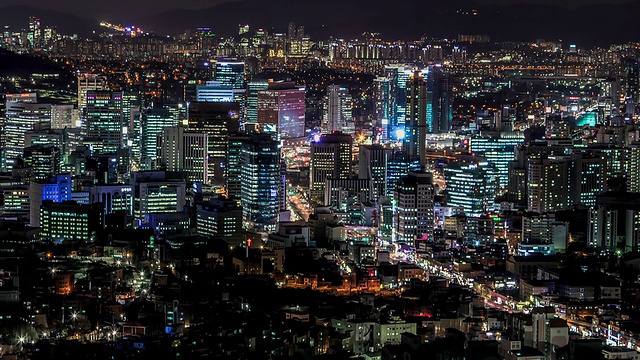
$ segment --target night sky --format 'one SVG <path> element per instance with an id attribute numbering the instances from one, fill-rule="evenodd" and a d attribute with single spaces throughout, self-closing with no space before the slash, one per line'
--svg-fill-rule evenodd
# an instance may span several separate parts
<path id="1" fill-rule="evenodd" d="M 223 2 L 240 0 L 131 0 L 127 1 L 79 0 L 0 0 L 0 6 L 23 5 L 45 9 L 49 9 L 80 16 L 100 20 L 112 18 L 134 18 L 179 8 L 187 8 L 194 9 L 210 7 Z M 631 0 L 475 0 L 480 4 L 491 4 L 495 3 L 503 5 L 518 3 L 530 3 L 551 4 L 569 6 L 576 6 L 588 4 L 600 4 L 607 3 L 614 4 L 627 2 Z M 317 0 L 300 0 L 301 4 L 307 1 L 319 1 Z M 260 2 L 269 0 L 256 0 Z M 125 6 L 116 6 L 120 4 Z"/>

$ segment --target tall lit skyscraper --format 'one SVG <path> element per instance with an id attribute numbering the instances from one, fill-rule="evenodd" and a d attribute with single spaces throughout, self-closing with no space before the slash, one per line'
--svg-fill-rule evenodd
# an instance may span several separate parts
<path id="1" fill-rule="evenodd" d="M 452 119 L 452 91 L 448 73 L 444 72 L 440 67 L 431 65 L 428 69 L 427 74 L 428 100 L 427 98 L 427 123 L 428 131 L 432 133 L 442 133 L 450 130 Z"/>
<path id="2" fill-rule="evenodd" d="M 447 187 L 447 206 L 462 208 L 467 216 L 478 217 L 486 213 L 492 209 L 496 195 L 497 187 L 495 176 L 495 171 L 491 165 L 486 162 L 471 163 L 471 162 L 452 161 L 448 163 L 444 170 L 445 180 Z"/>
<path id="3" fill-rule="evenodd" d="M 82 119 L 85 119 L 86 114 L 85 113 L 87 102 L 87 92 L 93 90 L 105 90 L 106 83 L 106 79 L 102 76 L 95 74 L 91 74 L 86 73 L 78 75 L 78 110 L 80 115 Z"/>
<path id="4" fill-rule="evenodd" d="M 406 89 L 407 99 L 406 101 L 407 107 L 405 122 L 405 134 L 402 142 L 403 152 L 411 157 L 418 157 L 420 160 L 420 165 L 423 170 L 426 166 L 426 142 L 427 120 L 427 85 L 421 73 L 416 71 L 411 77 Z"/>
<path id="5" fill-rule="evenodd" d="M 527 180 L 528 210 L 539 213 L 561 210 L 568 208 L 571 204 L 571 188 L 572 180 L 571 171 L 572 163 L 571 159 L 564 157 L 542 159 L 538 158 L 529 159 L 527 171 Z"/>
<path id="6" fill-rule="evenodd" d="M 524 133 L 518 132 L 512 132 L 510 133 L 504 133 L 494 137 L 490 136 L 477 136 L 470 139 L 470 151 L 474 154 L 479 155 L 486 159 L 490 164 L 494 165 L 497 172 L 499 184 L 500 188 L 506 189 L 508 185 L 509 167 L 509 163 L 515 159 L 515 148 L 520 145 L 524 145 Z"/>
<path id="7" fill-rule="evenodd" d="M 386 196 L 387 170 L 387 151 L 382 145 L 360 145 L 359 150 L 358 164 L 359 166 L 359 178 L 364 179 L 371 179 L 373 184 L 374 191 L 373 200 L 376 201 L 381 197 Z"/>
<path id="8" fill-rule="evenodd" d="M 251 123 L 257 123 L 258 119 L 258 93 L 263 90 L 267 90 L 269 86 L 269 79 L 261 78 L 254 78 L 247 84 L 246 103 L 246 122 Z"/>
<path id="9" fill-rule="evenodd" d="M 242 151 L 244 144 L 250 140 L 250 134 L 238 132 L 230 135 L 229 140 L 226 164 L 225 191 L 228 199 L 237 201 L 239 205 L 241 197 L 242 181 Z"/>
<path id="10" fill-rule="evenodd" d="M 398 181 L 394 195 L 394 200 L 396 203 L 395 240 L 413 247 L 416 239 L 433 239 L 434 219 L 434 199 L 435 193 L 432 174 L 423 172 L 410 172 L 406 175 L 401 177 Z"/>
<path id="11" fill-rule="evenodd" d="M 241 152 L 241 201 L 243 212 L 243 221 L 245 228 L 254 230 L 271 232 L 275 231 L 279 216 L 282 199 L 285 195 L 281 175 L 281 157 L 278 141 L 268 134 L 253 134 L 249 140 L 244 142 Z"/>
<path id="12" fill-rule="evenodd" d="M 214 74 L 214 80 L 218 82 L 223 86 L 227 86 L 233 89 L 245 89 L 245 66 L 244 62 L 240 61 L 219 61 L 215 63 Z"/>
<path id="13" fill-rule="evenodd" d="M 4 145 L 4 158 L 3 167 L 6 171 L 10 171 L 13 167 L 17 158 L 21 157 L 25 146 L 25 136 L 26 132 L 33 129 L 34 125 L 41 122 L 51 122 L 51 104 L 38 104 L 36 94 L 24 94 L 6 94 L 6 103 L 4 124 L 2 134 L 2 142 Z"/>
<path id="14" fill-rule="evenodd" d="M 325 99 L 325 106 L 322 127 L 324 133 L 329 133 L 337 131 L 349 134 L 352 134 L 356 131 L 353 125 L 352 108 L 352 98 L 348 88 L 337 85 L 329 85 L 327 88 L 327 93 Z"/>
<path id="15" fill-rule="evenodd" d="M 416 172 L 421 170 L 419 157 L 415 156 L 407 156 L 403 151 L 387 152 L 386 181 L 386 197 L 392 198 L 398 181 L 400 177 L 405 175 L 412 171 Z"/>
<path id="16" fill-rule="evenodd" d="M 263 90 L 258 92 L 258 123 L 268 132 L 277 132 L 281 139 L 299 138 L 305 136 L 305 88 L 296 86 L 293 82 L 270 83 L 268 90 Z"/>
<path id="17" fill-rule="evenodd" d="M 392 136 L 391 132 L 394 130 L 391 125 L 393 102 L 392 104 L 391 91 L 391 85 L 390 80 L 386 77 L 380 76 L 374 79 L 375 98 L 375 105 L 376 119 L 382 130 L 382 138 L 386 139 Z"/>
<path id="18" fill-rule="evenodd" d="M 623 71 L 625 78 L 624 85 L 625 89 L 624 93 L 627 104 L 631 103 L 632 105 L 637 106 L 640 94 L 640 65 L 637 59 L 631 58 L 623 58 L 621 62 L 622 63 Z"/>
<path id="19" fill-rule="evenodd" d="M 322 135 L 317 142 L 311 144 L 310 186 L 311 201 L 321 205 L 324 201 L 325 189 L 327 179 L 348 179 L 351 174 L 352 148 L 353 138 L 349 135 L 339 133 Z"/>
<path id="20" fill-rule="evenodd" d="M 234 102 L 229 103 L 213 102 L 193 102 L 189 104 L 189 111 L 188 130 L 204 133 L 208 134 L 208 145 L 209 181 L 215 184 L 223 184 L 224 177 L 226 176 L 225 163 L 227 157 L 228 147 L 228 139 L 231 134 L 237 132 L 239 128 L 239 105 Z"/>
<path id="21" fill-rule="evenodd" d="M 124 121 L 122 97 L 122 92 L 91 90 L 87 92 L 87 99 L 86 118 L 84 126 L 86 136 L 85 139 L 85 144 L 91 148 L 93 153 L 104 154 L 111 153 L 115 153 L 124 146 L 125 135 L 129 125 Z"/>
<path id="22" fill-rule="evenodd" d="M 167 171 L 175 171 L 184 173 L 188 182 L 208 183 L 208 158 L 207 154 L 208 144 L 207 134 L 198 132 L 185 131 L 183 127 L 179 126 L 163 128 L 159 136 L 158 156 L 160 165 Z"/>
<path id="23" fill-rule="evenodd" d="M 234 89 L 229 85 L 224 85 L 220 82 L 216 81 L 209 81 L 204 84 L 200 84 L 196 86 L 196 98 L 198 102 L 234 102 Z"/>
<path id="24" fill-rule="evenodd" d="M 179 121 L 173 117 L 168 108 L 155 107 L 147 109 L 143 112 L 140 133 L 140 168 L 143 170 L 152 170 L 157 158 L 157 136 L 162 133 L 164 128 L 178 126 Z"/>
<path id="25" fill-rule="evenodd" d="M 410 77 L 413 73 L 411 70 L 402 65 L 395 64 L 393 65 L 389 65 L 384 68 L 383 76 L 389 79 L 390 85 L 391 109 L 391 113 L 390 126 L 392 130 L 390 134 L 391 137 L 395 137 L 397 130 L 404 128 L 406 109 L 406 87 Z"/>

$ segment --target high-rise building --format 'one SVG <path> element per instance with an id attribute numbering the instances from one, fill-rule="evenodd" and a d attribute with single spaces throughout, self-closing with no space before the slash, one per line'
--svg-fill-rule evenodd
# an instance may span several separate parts
<path id="1" fill-rule="evenodd" d="M 494 204 L 497 188 L 495 176 L 495 171 L 491 165 L 486 162 L 473 162 L 453 161 L 448 163 L 444 170 L 445 181 L 447 186 L 447 206 L 452 207 L 458 207 L 462 208 L 467 216 L 474 217 L 479 217 L 491 210 Z"/>
<path id="2" fill-rule="evenodd" d="M 146 109 L 143 113 L 140 131 L 140 168 L 143 170 L 152 170 L 157 162 L 158 150 L 157 136 L 160 135 L 165 128 L 177 126 L 180 122 L 174 118 L 168 108 L 156 107 Z"/>
<path id="3" fill-rule="evenodd" d="M 572 160 L 566 157 L 554 157 L 545 159 L 535 158 L 529 159 L 527 170 L 527 186 L 528 210 L 539 213 L 549 212 L 566 209 L 571 206 L 571 190 L 572 178 L 571 174 Z"/>
<path id="4" fill-rule="evenodd" d="M 382 139 L 386 139 L 392 137 L 392 133 L 393 129 L 391 125 L 393 102 L 392 104 L 391 91 L 391 85 L 390 80 L 386 77 L 380 76 L 374 79 L 375 98 L 375 110 L 377 123 L 380 128 L 382 133 L 381 135 Z"/>
<path id="5" fill-rule="evenodd" d="M 263 90 L 267 90 L 269 86 L 270 80 L 265 78 L 254 78 L 247 84 L 246 103 L 246 122 L 251 123 L 258 123 L 258 96 L 259 92 Z"/>
<path id="6" fill-rule="evenodd" d="M 591 234 L 590 245 L 598 247 L 604 250 L 619 251 L 623 253 L 631 251 L 638 251 L 638 245 L 640 241 L 640 194 L 636 193 L 620 192 L 610 191 L 597 196 L 595 209 L 591 222 Z"/>
<path id="7" fill-rule="evenodd" d="M 395 238 L 397 242 L 404 243 L 410 246 L 415 246 L 415 239 L 433 239 L 434 221 L 434 201 L 435 191 L 433 183 L 433 177 L 431 173 L 419 172 L 410 172 L 398 180 L 394 195 L 394 202 L 396 203 Z"/>
<path id="8" fill-rule="evenodd" d="M 219 61 L 215 63 L 214 74 L 214 80 L 218 82 L 223 86 L 227 86 L 233 89 L 245 89 L 245 64 L 241 61 Z"/>
<path id="9" fill-rule="evenodd" d="M 389 151 L 387 153 L 386 180 L 386 197 L 392 198 L 398 181 L 400 177 L 406 175 L 411 171 L 418 172 L 421 168 L 419 158 L 414 156 L 413 157 L 407 156 L 403 151 L 397 151 L 393 152 Z"/>
<path id="10" fill-rule="evenodd" d="M 102 154 L 115 153 L 126 145 L 124 142 L 128 126 L 124 119 L 123 106 L 123 96 L 122 92 L 88 90 L 87 95 L 86 119 L 84 124 L 85 144 L 91 149 L 93 153 Z"/>
<path id="11" fill-rule="evenodd" d="M 106 90 L 106 79 L 102 76 L 95 74 L 91 74 L 86 73 L 78 75 L 78 91 L 77 89 L 78 97 L 78 101 L 77 106 L 81 119 L 85 120 L 86 114 L 87 96 L 87 92 L 93 90 Z"/>
<path id="12" fill-rule="evenodd" d="M 60 150 L 58 147 L 51 145 L 35 145 L 35 146 L 24 147 L 23 156 L 24 162 L 27 167 L 30 168 L 31 174 L 30 179 L 38 181 L 46 180 L 59 173 L 61 165 L 61 155 Z"/>
<path id="13" fill-rule="evenodd" d="M 17 158 L 21 157 L 25 143 L 25 136 L 26 132 L 33 129 L 34 125 L 43 122 L 50 122 L 51 110 L 51 105 L 37 103 L 37 98 L 36 94 L 8 94 L 6 97 L 6 109 L 1 141 L 4 146 L 3 157 L 4 155 L 3 168 L 9 171 L 13 168 Z"/>
<path id="14" fill-rule="evenodd" d="M 34 16 L 29 16 L 29 31 L 27 35 L 30 43 L 32 47 L 41 47 L 43 44 L 43 39 L 40 19 Z"/>
<path id="15" fill-rule="evenodd" d="M 227 199 L 234 200 L 240 205 L 242 185 L 241 187 L 242 179 L 242 149 L 245 143 L 250 140 L 250 135 L 243 132 L 240 132 L 230 135 L 226 163 L 226 169 L 225 186 Z"/>
<path id="16" fill-rule="evenodd" d="M 426 119 L 428 131 L 432 133 L 443 133 L 449 131 L 451 127 L 452 117 L 452 92 L 449 74 L 445 72 L 439 67 L 433 65 L 428 68 L 427 75 L 428 98 L 427 101 L 427 119 Z"/>
<path id="17" fill-rule="evenodd" d="M 299 138 L 305 136 L 305 88 L 296 86 L 294 82 L 279 82 L 277 83 L 270 83 L 267 90 L 258 91 L 258 123 L 268 132 L 277 132 L 281 139 Z"/>
<path id="18" fill-rule="evenodd" d="M 234 102 L 234 89 L 229 85 L 224 85 L 218 81 L 208 81 L 204 84 L 196 85 L 196 100 L 199 102 Z"/>
<path id="19" fill-rule="evenodd" d="M 406 99 L 407 110 L 405 120 L 404 138 L 402 140 L 402 149 L 404 153 L 411 157 L 418 157 L 420 160 L 420 165 L 423 170 L 426 166 L 426 142 L 427 120 L 427 85 L 421 73 L 416 71 L 411 77 L 406 89 L 407 101 Z"/>
<path id="20" fill-rule="evenodd" d="M 207 134 L 208 138 L 208 149 L 209 182 L 216 184 L 222 184 L 225 176 L 226 176 L 225 163 L 228 151 L 228 137 L 239 130 L 239 105 L 234 102 L 230 103 L 210 102 L 193 102 L 189 104 L 189 113 L 188 130 Z"/>
<path id="21" fill-rule="evenodd" d="M 367 179 L 371 179 L 373 184 L 373 200 L 376 201 L 382 196 L 386 196 L 387 174 L 387 151 L 382 145 L 361 145 L 359 148 L 359 155 L 358 160 L 359 170 L 358 172 L 359 178 Z"/>
<path id="22" fill-rule="evenodd" d="M 310 189 L 311 201 L 318 204 L 322 204 L 324 200 L 326 180 L 330 178 L 335 179 L 346 179 L 350 177 L 351 173 L 352 150 L 353 138 L 349 135 L 337 133 L 323 135 L 315 142 L 311 144 L 310 184 Z"/>
<path id="23" fill-rule="evenodd" d="M 509 133 L 501 133 L 496 136 L 477 136 L 470 139 L 470 152 L 485 158 L 488 162 L 494 166 L 496 170 L 500 188 L 506 189 L 508 185 L 509 171 L 509 163 L 515 159 L 515 148 L 524 144 L 524 134 L 520 132 L 513 132 Z"/>
<path id="24" fill-rule="evenodd" d="M 278 141 L 268 134 L 253 134 L 249 140 L 244 142 L 241 152 L 241 201 L 244 227 L 251 230 L 271 232 L 275 231 L 279 218 L 284 190 L 281 171 L 281 156 Z"/>
<path id="25" fill-rule="evenodd" d="M 80 128 L 80 114 L 78 109 L 75 109 L 73 105 L 51 105 L 51 129 Z"/>
<path id="26" fill-rule="evenodd" d="M 352 206 L 364 203 L 370 203 L 373 199 L 373 185 L 370 178 L 359 178 L 337 179 L 328 178 L 326 181 L 324 201 L 324 205 L 330 207 L 335 211 L 345 213 L 349 211 Z"/>
<path id="27" fill-rule="evenodd" d="M 628 107 L 630 103 L 634 107 L 638 105 L 638 102 L 640 94 L 640 65 L 637 59 L 631 58 L 623 58 L 621 62 L 623 72 L 625 77 L 624 88 L 624 93 L 627 104 Z"/>
<path id="28" fill-rule="evenodd" d="M 181 126 L 164 128 L 159 136 L 158 152 L 159 162 L 164 169 L 171 172 L 181 172 L 185 174 L 187 181 L 192 182 L 205 183 L 209 183 L 208 172 L 208 158 L 207 154 L 208 146 L 208 139 L 207 134 L 203 133 L 186 131 Z"/>
<path id="29" fill-rule="evenodd" d="M 586 153 L 580 153 L 571 155 L 573 162 L 572 187 L 571 185 L 572 197 L 572 204 L 581 204 L 593 209 L 596 204 L 596 196 L 606 190 L 607 172 L 607 158 L 598 155 Z"/>
<path id="30" fill-rule="evenodd" d="M 408 68 L 403 65 L 394 64 L 385 66 L 383 76 L 389 79 L 391 117 L 389 126 L 391 130 L 389 136 L 394 138 L 399 131 L 403 131 L 404 127 L 406 110 L 406 90 L 407 84 L 413 72 Z"/>
<path id="31" fill-rule="evenodd" d="M 352 98 L 348 88 L 337 85 L 329 85 L 327 88 L 327 93 L 325 99 L 325 106 L 322 127 L 324 133 L 329 133 L 339 131 L 348 134 L 352 134 L 356 131 L 353 125 L 352 106 Z"/>

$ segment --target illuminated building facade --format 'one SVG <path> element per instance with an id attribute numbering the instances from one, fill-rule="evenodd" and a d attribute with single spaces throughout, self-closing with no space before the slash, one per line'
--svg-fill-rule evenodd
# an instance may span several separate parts
<path id="1" fill-rule="evenodd" d="M 1 136 L 4 147 L 4 155 L 3 167 L 7 172 L 12 170 L 17 158 L 21 157 L 25 144 L 25 134 L 37 124 L 41 122 L 50 122 L 51 110 L 51 105 L 37 103 L 37 98 L 36 94 L 8 94 L 6 97 L 6 103 L 4 124 L 3 131 Z"/>
<path id="2" fill-rule="evenodd" d="M 102 154 L 115 153 L 125 145 L 124 141 L 127 130 L 127 124 L 124 119 L 123 106 L 123 93 L 119 92 L 91 90 L 87 92 L 87 100 L 86 117 L 84 125 L 84 131 L 86 135 L 84 143 L 96 154 Z"/>
<path id="3" fill-rule="evenodd" d="M 327 179 L 348 179 L 351 174 L 352 148 L 353 138 L 349 135 L 338 133 L 322 135 L 317 141 L 311 144 L 310 188 L 311 201 L 320 204 L 324 203 L 325 189 Z"/>
<path id="4" fill-rule="evenodd" d="M 434 217 L 434 202 L 435 190 L 433 184 L 433 178 L 432 174 L 423 172 L 410 172 L 398 180 L 394 195 L 394 200 L 396 204 L 395 239 L 398 242 L 413 246 L 416 239 L 433 239 Z"/>
<path id="5" fill-rule="evenodd" d="M 207 184 L 209 180 L 208 175 L 208 158 L 207 154 L 208 144 L 208 139 L 207 134 L 196 132 L 185 131 L 183 127 L 178 126 L 163 129 L 159 143 L 158 154 L 161 167 L 168 171 L 174 172 L 181 172 L 185 174 L 187 181 Z"/>
<path id="6" fill-rule="evenodd" d="M 264 127 L 265 131 L 278 133 L 281 139 L 299 138 L 305 136 L 305 87 L 296 87 L 294 82 L 286 82 L 282 83 L 271 83 L 267 90 L 258 91 L 258 123 Z"/>
<path id="7" fill-rule="evenodd" d="M 453 161 L 447 164 L 444 170 L 445 180 L 447 187 L 447 206 L 452 207 L 458 207 L 463 208 L 466 216 L 475 217 L 480 217 L 493 207 L 497 189 L 496 185 L 495 172 L 492 166 L 486 162 L 473 163 Z"/>
<path id="8" fill-rule="evenodd" d="M 40 208 L 40 227 L 42 228 L 41 237 L 44 239 L 56 242 L 67 240 L 79 240 L 89 242 L 95 241 L 95 237 L 103 229 L 103 217 L 104 219 L 103 206 L 101 203 L 95 203 L 88 205 L 82 205 L 72 201 L 67 201 L 60 203 L 56 203 L 50 201 L 44 201 Z"/>
<path id="9" fill-rule="evenodd" d="M 275 230 L 278 222 L 282 199 L 285 196 L 281 170 L 281 156 L 278 141 L 268 134 L 253 134 L 249 140 L 244 142 L 241 152 L 241 201 L 244 227 L 248 229 L 271 232 Z"/>

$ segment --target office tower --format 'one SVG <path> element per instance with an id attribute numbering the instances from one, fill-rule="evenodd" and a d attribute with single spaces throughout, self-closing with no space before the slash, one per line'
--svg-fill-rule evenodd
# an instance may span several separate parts
<path id="1" fill-rule="evenodd" d="M 506 189 L 509 182 L 509 163 L 515 159 L 515 148 L 520 145 L 524 145 L 524 134 L 520 132 L 514 132 L 510 133 L 501 133 L 496 136 L 475 136 L 470 139 L 470 152 L 474 154 L 482 157 L 495 167 L 497 173 L 499 189 Z"/>
<path id="2" fill-rule="evenodd" d="M 624 93 L 627 106 L 630 104 L 634 107 L 638 105 L 638 99 L 640 95 L 640 66 L 637 59 L 631 58 L 623 58 L 621 62 L 623 72 L 625 77 L 624 88 Z"/>
<path id="3" fill-rule="evenodd" d="M 531 245 L 525 247 L 520 245 L 521 255 L 528 255 L 533 252 L 539 252 L 535 245 L 542 245 L 539 249 L 552 249 L 556 252 L 564 252 L 567 246 L 569 237 L 569 222 L 557 220 L 555 213 L 536 214 L 528 213 L 522 216 L 522 227 L 520 244 Z M 552 247 L 544 245 L 553 245 Z"/>
<path id="4" fill-rule="evenodd" d="M 174 172 L 181 172 L 185 174 L 188 182 L 209 183 L 208 174 L 208 158 L 207 154 L 208 144 L 207 134 L 203 133 L 186 131 L 181 126 L 164 128 L 159 136 L 158 147 L 158 151 L 159 165 L 167 171 Z"/>
<path id="5" fill-rule="evenodd" d="M 391 138 L 393 129 L 391 125 L 393 102 L 392 104 L 391 91 L 391 84 L 389 79 L 385 77 L 379 76 L 374 81 L 375 107 L 376 120 L 382 131 L 381 138 L 386 139 Z"/>
<path id="6" fill-rule="evenodd" d="M 60 173 L 61 163 L 61 155 L 60 150 L 58 147 L 51 145 L 35 145 L 33 146 L 25 147 L 23 151 L 24 165 L 30 169 L 31 174 L 30 179 L 33 181 L 40 181 L 48 179 L 57 174 Z"/>
<path id="7" fill-rule="evenodd" d="M 294 82 L 279 82 L 277 83 L 270 83 L 267 90 L 258 91 L 258 122 L 267 132 L 277 132 L 281 139 L 299 138 L 305 136 L 305 88 L 296 86 Z"/>
<path id="8" fill-rule="evenodd" d="M 424 170 L 426 166 L 426 142 L 427 120 L 427 85 L 421 73 L 415 72 L 411 77 L 407 85 L 406 93 L 407 97 L 406 103 L 407 107 L 405 122 L 405 134 L 402 140 L 402 149 L 404 153 L 411 157 L 419 157 L 421 169 Z"/>
<path id="9" fill-rule="evenodd" d="M 416 239 L 434 239 L 433 228 L 434 230 L 434 201 L 435 191 L 433 183 L 433 177 L 431 173 L 419 172 L 409 172 L 408 174 L 401 177 L 398 181 L 394 194 L 394 201 L 396 202 L 395 241 L 414 247 Z"/>
<path id="10" fill-rule="evenodd" d="M 86 119 L 84 124 L 85 143 L 92 151 L 95 154 L 104 154 L 115 153 L 124 146 L 124 135 L 127 125 L 124 120 L 123 113 L 122 92 L 88 90 L 87 95 Z"/>
<path id="11" fill-rule="evenodd" d="M 25 135 L 27 131 L 32 130 L 35 125 L 42 122 L 50 122 L 51 110 L 51 105 L 37 103 L 37 98 L 36 94 L 7 94 L 6 99 L 6 106 L 2 140 L 4 147 L 4 163 L 2 164 L 5 171 L 10 171 L 16 162 L 16 159 L 22 156 L 23 149 L 25 145 Z"/>
<path id="12" fill-rule="evenodd" d="M 310 183 L 310 193 L 311 201 L 317 204 L 322 204 L 324 199 L 326 180 L 330 178 L 335 179 L 346 179 L 350 177 L 351 173 L 352 150 L 353 138 L 349 135 L 337 133 L 323 135 L 315 142 L 311 144 Z"/>
<path id="13" fill-rule="evenodd" d="M 571 178 L 572 182 L 571 190 L 572 196 L 572 204 L 582 204 L 592 209 L 596 203 L 596 196 L 606 190 L 607 172 L 607 159 L 597 154 L 585 153 L 578 153 L 571 156 L 573 163 L 573 173 Z"/>
<path id="14" fill-rule="evenodd" d="M 281 174 L 281 156 L 278 141 L 268 134 L 254 134 L 243 145 L 241 152 L 241 201 L 244 227 L 251 230 L 270 232 L 275 231 L 278 222 L 282 199 L 285 195 Z"/>
<path id="15" fill-rule="evenodd" d="M 178 174 L 162 171 L 150 171 L 148 172 L 138 172 L 133 174 L 134 208 L 134 227 L 145 227 L 149 222 L 148 215 L 158 213 L 169 213 L 182 212 L 186 203 L 186 184 Z"/>
<path id="16" fill-rule="evenodd" d="M 143 113 L 143 98 L 141 90 L 134 88 L 129 88 L 122 92 L 123 131 L 123 147 L 127 148 L 130 151 L 134 161 L 138 164 L 140 160 L 141 125 Z"/>
<path id="17" fill-rule="evenodd" d="M 474 217 L 478 217 L 483 215 L 492 209 L 497 189 L 494 169 L 491 165 L 485 162 L 471 162 L 453 161 L 448 163 L 444 170 L 445 182 L 447 186 L 447 206 L 452 207 L 459 207 L 463 209 L 466 216 Z"/>
<path id="18" fill-rule="evenodd" d="M 234 102 L 234 89 L 229 85 L 225 85 L 218 81 L 208 81 L 204 84 L 196 85 L 196 100 L 199 102 Z"/>
<path id="19" fill-rule="evenodd" d="M 572 180 L 571 171 L 572 161 L 564 156 L 544 159 L 536 158 L 530 158 L 528 162 L 527 171 L 527 184 L 528 210 L 539 213 L 555 211 L 565 209 L 571 206 L 571 188 Z"/>
<path id="20" fill-rule="evenodd" d="M 234 200 L 227 200 L 223 199 L 212 199 L 206 203 L 197 204 L 196 215 L 196 230 L 198 235 L 223 239 L 233 238 L 243 234 L 243 229 L 242 225 L 243 213 L 242 209 Z"/>
<path id="21" fill-rule="evenodd" d="M 30 183 L 29 193 L 30 203 L 29 207 L 30 213 L 30 226 L 36 227 L 40 227 L 40 207 L 45 200 L 50 200 L 56 203 L 67 201 L 72 199 L 72 184 L 71 177 L 68 173 L 63 175 L 58 175 L 47 181 L 38 182 L 34 181 Z"/>
<path id="22" fill-rule="evenodd" d="M 325 97 L 325 105 L 322 128 L 324 134 L 338 131 L 348 134 L 352 134 L 356 131 L 353 126 L 352 105 L 352 98 L 348 88 L 337 85 L 329 85 L 327 88 L 327 93 Z"/>
<path id="23" fill-rule="evenodd" d="M 84 120 L 86 116 L 87 92 L 93 90 L 106 90 L 106 80 L 103 76 L 92 74 L 85 73 L 78 75 L 78 110 L 82 120 Z"/>
<path id="24" fill-rule="evenodd" d="M 233 89 L 245 89 L 245 64 L 241 61 L 219 61 L 215 63 L 214 74 L 214 80 L 224 86 L 227 86 Z"/>
<path id="25" fill-rule="evenodd" d="M 640 194 L 616 191 L 609 191 L 605 193 L 597 195 L 595 209 L 591 222 L 591 234 L 590 245 L 601 248 L 602 250 L 619 251 L 623 253 L 631 251 L 638 251 L 638 246 L 640 238 Z"/>
<path id="26" fill-rule="evenodd" d="M 449 131 L 451 127 L 452 117 L 452 92 L 449 74 L 443 71 L 440 67 L 431 65 L 428 69 L 427 74 L 428 100 L 427 98 L 427 123 L 428 131 L 432 133 L 443 133 Z"/>
<path id="27" fill-rule="evenodd" d="M 373 190 L 373 184 L 370 178 L 359 178 L 337 179 L 329 178 L 326 180 L 324 200 L 323 204 L 331 208 L 335 211 L 345 213 L 349 211 L 352 206 L 372 202 L 374 193 Z"/>
<path id="28" fill-rule="evenodd" d="M 230 135 L 226 163 L 226 170 L 227 174 L 225 178 L 225 186 L 227 199 L 234 200 L 240 205 L 241 196 L 242 168 L 242 149 L 245 143 L 250 140 L 250 135 L 243 132 L 239 132 Z"/>
<path id="29" fill-rule="evenodd" d="M 259 91 L 266 90 L 268 89 L 270 81 L 269 79 L 261 78 L 254 78 L 247 83 L 246 104 L 246 123 L 258 123 L 258 97 Z"/>
<path id="30" fill-rule="evenodd" d="M 629 192 L 640 193 L 640 143 L 632 143 L 629 147 L 629 170 L 627 182 L 627 187 Z"/>
<path id="31" fill-rule="evenodd" d="M 76 240 L 93 243 L 104 227 L 104 210 L 101 203 L 96 203 L 85 205 L 79 204 L 74 201 L 68 201 L 56 203 L 47 199 L 40 207 L 40 216 L 41 238 L 55 242 L 61 242 L 67 240 Z"/>
<path id="32" fill-rule="evenodd" d="M 387 172 L 387 152 L 382 145 L 361 145 L 359 148 L 359 154 L 358 161 L 359 169 L 358 174 L 359 178 L 372 180 L 374 193 L 373 196 L 373 201 L 377 201 L 381 196 L 386 196 Z"/>
<path id="33" fill-rule="evenodd" d="M 402 65 L 394 64 L 396 65 L 389 65 L 384 68 L 383 76 L 389 79 L 389 84 L 391 103 L 391 116 L 389 125 L 391 130 L 389 136 L 395 138 L 398 131 L 404 129 L 406 110 L 406 87 L 410 77 L 414 73 L 409 69 Z"/>
<path id="34" fill-rule="evenodd" d="M 38 47 L 42 46 L 42 32 L 40 19 L 34 16 L 29 16 L 29 32 L 27 36 L 31 46 Z"/>
<path id="35" fill-rule="evenodd" d="M 143 170 L 149 170 L 154 169 L 155 164 L 157 163 L 158 149 L 157 136 L 160 135 L 165 128 L 174 127 L 178 125 L 179 121 L 173 117 L 168 108 L 160 107 L 147 108 L 143 113 L 140 130 L 140 168 Z"/>
<path id="36" fill-rule="evenodd" d="M 386 197 L 392 198 L 398 181 L 400 177 L 406 175 L 411 171 L 418 172 L 421 168 L 419 158 L 414 156 L 414 157 L 407 156 L 403 151 L 397 151 L 393 152 L 389 151 L 387 153 L 386 182 Z"/>
<path id="37" fill-rule="evenodd" d="M 53 129 L 76 128 L 80 127 L 80 115 L 78 109 L 75 109 L 73 105 L 51 105 L 51 128 Z"/>
<path id="38" fill-rule="evenodd" d="M 111 214 L 120 212 L 124 213 L 127 217 L 133 217 L 134 201 L 133 187 L 129 185 L 118 184 L 114 185 L 101 185 L 91 184 L 83 187 L 83 191 L 89 192 L 89 203 L 102 203 L 105 214 Z"/>
<path id="39" fill-rule="evenodd" d="M 226 176 L 225 163 L 227 157 L 228 147 L 228 137 L 239 130 L 239 106 L 237 103 L 203 102 L 193 102 L 189 104 L 189 112 L 188 129 L 195 132 L 206 133 L 208 137 L 208 150 L 209 182 L 216 184 L 223 184 L 224 177 Z"/>

